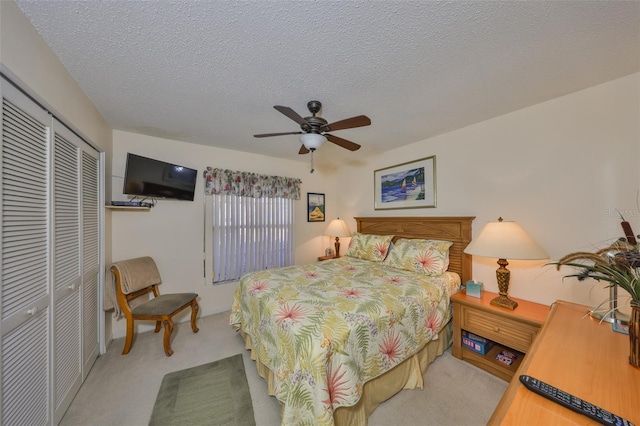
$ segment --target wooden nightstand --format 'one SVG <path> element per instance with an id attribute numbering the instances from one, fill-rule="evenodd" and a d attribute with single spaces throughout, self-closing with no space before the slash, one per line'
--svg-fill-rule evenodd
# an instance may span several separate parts
<path id="1" fill-rule="evenodd" d="M 452 296 L 454 329 L 452 349 L 452 355 L 475 365 L 505 380 L 510 381 L 543 324 L 549 312 L 548 306 L 513 298 L 519 305 L 514 311 L 489 304 L 498 294 L 484 291 L 481 298 L 470 297 L 463 291 Z M 484 355 L 478 353 L 463 346 L 461 342 L 463 330 L 493 341 L 497 344 Z M 510 366 L 496 360 L 495 356 L 503 349 L 513 353 L 518 357 Z"/>
<path id="2" fill-rule="evenodd" d="M 340 256 L 336 257 L 333 255 L 329 255 L 331 256 L 322 256 L 318 257 L 318 261 L 323 261 L 332 259 L 337 258 Z"/>

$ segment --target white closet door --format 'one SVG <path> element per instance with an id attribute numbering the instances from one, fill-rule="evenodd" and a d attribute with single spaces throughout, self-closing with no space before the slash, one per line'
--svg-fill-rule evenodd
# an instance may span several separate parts
<path id="1" fill-rule="evenodd" d="M 1 377 L 0 412 L 0 425 L 49 425 L 59 423 L 98 355 L 99 347 L 99 330 L 100 212 L 100 170 L 99 153 L 32 100 L 2 78 L 0 89 L 2 96 L 0 187 L 2 207 L 0 214 L 0 373 Z"/>
<path id="2" fill-rule="evenodd" d="M 80 181 L 81 157 L 81 148 L 83 141 L 59 123 L 54 120 L 53 205 L 53 270 L 54 354 L 53 363 L 55 371 L 54 384 L 54 421 L 58 423 L 80 387 L 82 381 L 81 340 L 81 252 L 82 248 L 81 227 L 81 185 Z"/>
<path id="3" fill-rule="evenodd" d="M 92 149 L 87 149 L 86 144 L 82 153 L 82 172 L 81 176 L 82 186 L 82 260 L 82 330 L 83 352 L 83 381 L 98 356 L 99 350 L 99 331 L 98 327 L 99 321 L 99 286 L 98 282 L 99 276 L 100 247 L 99 240 L 99 160 L 98 153 Z"/>
<path id="4" fill-rule="evenodd" d="M 0 189 L 2 194 L 1 229 L 1 262 L 0 309 L 2 397 L 1 424 L 6 425 L 37 425 L 51 423 L 50 389 L 52 376 L 50 371 L 51 343 L 49 238 L 50 216 L 49 196 L 50 192 L 49 154 L 50 146 L 49 136 L 51 118 L 24 95 L 11 86 L 2 84 L 3 107 L 2 116 L 2 152 Z"/>

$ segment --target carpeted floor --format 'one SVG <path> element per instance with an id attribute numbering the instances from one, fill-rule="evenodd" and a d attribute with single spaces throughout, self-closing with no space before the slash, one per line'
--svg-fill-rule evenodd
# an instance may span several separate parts
<path id="1" fill-rule="evenodd" d="M 229 312 L 204 317 L 198 320 L 199 333 L 193 335 L 188 322 L 177 324 L 172 337 L 173 356 L 165 357 L 162 344 L 162 333 L 147 332 L 138 335 L 129 354 L 121 355 L 124 339 L 115 339 L 105 354 L 99 357 L 82 387 L 62 420 L 61 425 L 125 425 L 129 426 L 148 425 L 157 395 L 164 376 L 169 373 L 208 363 L 242 353 L 257 426 L 281 425 L 280 406 L 276 399 L 267 395 L 266 383 L 259 377 L 241 338 L 228 326 Z M 506 388 L 507 383 L 469 364 L 453 358 L 448 350 L 432 364 L 425 375 L 425 390 L 403 390 L 381 406 L 370 417 L 369 426 L 396 425 L 485 425 Z"/>

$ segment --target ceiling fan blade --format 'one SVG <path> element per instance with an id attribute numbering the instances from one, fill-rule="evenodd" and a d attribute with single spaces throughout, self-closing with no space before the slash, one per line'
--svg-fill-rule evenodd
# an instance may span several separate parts
<path id="1" fill-rule="evenodd" d="M 297 134 L 301 134 L 304 132 L 285 132 L 283 133 L 276 133 L 260 134 L 254 135 L 254 137 L 259 138 L 276 136 L 289 135 Z"/>
<path id="2" fill-rule="evenodd" d="M 298 153 L 299 154 L 306 154 L 310 152 L 304 145 L 301 145 L 301 147 Z"/>
<path id="3" fill-rule="evenodd" d="M 289 118 L 301 125 L 308 125 L 307 121 L 292 109 L 288 107 L 276 105 L 274 108 Z"/>
<path id="4" fill-rule="evenodd" d="M 359 149 L 361 147 L 360 145 L 342 138 L 337 137 L 329 134 L 324 134 L 324 135 L 328 140 L 329 141 L 335 144 L 347 149 L 351 151 L 355 151 Z"/>
<path id="5" fill-rule="evenodd" d="M 328 131 L 334 131 L 365 126 L 371 125 L 371 120 L 367 116 L 363 115 L 353 117 L 335 122 L 327 125 Z"/>

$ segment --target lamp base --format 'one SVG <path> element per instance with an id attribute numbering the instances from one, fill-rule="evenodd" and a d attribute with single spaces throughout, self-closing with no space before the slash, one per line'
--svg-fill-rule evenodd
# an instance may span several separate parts
<path id="1" fill-rule="evenodd" d="M 593 318 L 598 320 L 602 322 L 615 323 L 623 325 L 628 325 L 630 316 L 616 310 L 616 311 L 599 312 L 594 309 L 598 308 L 594 308 L 589 311 L 589 315 Z"/>
<path id="2" fill-rule="evenodd" d="M 510 310 L 514 310 L 518 305 L 518 303 L 510 299 L 507 296 L 501 295 L 489 301 L 491 305 L 499 306 Z"/>
<path id="3" fill-rule="evenodd" d="M 606 301 L 591 309 L 589 313 L 591 317 L 596 319 L 602 322 L 615 323 L 624 325 L 628 325 L 631 316 L 623 313 L 618 310 L 618 304 L 617 285 L 612 285 L 608 288 L 610 293 L 608 300 L 608 307 L 602 308 Z"/>
<path id="4" fill-rule="evenodd" d="M 499 306 L 510 310 L 514 310 L 518 306 L 517 302 L 514 301 L 508 298 L 508 290 L 510 275 L 510 271 L 505 267 L 509 265 L 506 259 L 498 259 L 498 263 L 499 267 L 496 271 L 496 275 L 499 291 L 499 296 L 491 300 L 490 303 L 492 305 Z"/>

